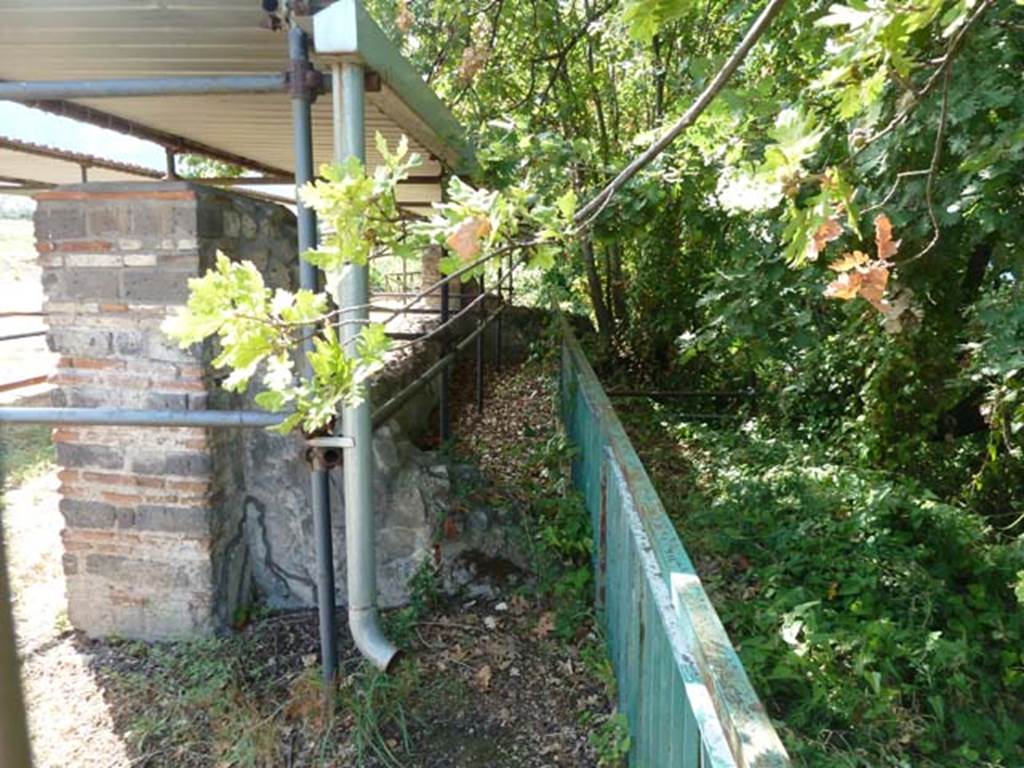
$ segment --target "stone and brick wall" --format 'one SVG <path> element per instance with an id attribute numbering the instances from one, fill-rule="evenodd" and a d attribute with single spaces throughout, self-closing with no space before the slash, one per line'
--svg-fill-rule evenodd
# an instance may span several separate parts
<path id="1" fill-rule="evenodd" d="M 312 607 L 317 601 L 309 474 L 301 439 L 258 429 L 91 427 L 62 427 L 54 431 L 60 470 L 69 615 L 73 625 L 89 634 L 154 639 L 209 633 L 229 623 L 236 609 L 257 598 L 274 607 Z M 294 216 L 286 208 L 238 194 L 182 182 L 120 184 L 87 184 L 50 190 L 37 195 L 36 232 L 47 302 L 50 347 L 60 355 L 53 405 L 163 409 L 256 408 L 250 397 L 224 393 L 218 386 L 222 373 L 211 370 L 209 345 L 180 350 L 158 330 L 163 318 L 187 299 L 187 280 L 212 266 L 217 251 L 256 263 L 269 286 L 295 288 L 297 269 Z M 436 423 L 437 381 L 422 389 L 396 416 L 376 429 L 374 439 L 374 486 L 378 535 L 378 581 L 384 606 L 405 601 L 408 579 L 424 559 L 434 555 L 435 530 L 450 502 L 448 468 L 438 452 L 419 449 L 412 440 Z M 429 342 L 399 356 L 375 379 L 371 398 L 379 405 L 441 355 L 439 344 Z M 332 481 L 333 530 L 338 604 L 345 604 L 345 535 L 340 469 Z M 506 346 L 523 346 L 534 334 L 507 329 Z M 471 317 L 454 335 L 468 331 L 476 321 Z"/>
<path id="2" fill-rule="evenodd" d="M 164 317 L 187 298 L 187 280 L 208 268 L 217 249 L 256 261 L 270 274 L 282 279 L 296 258 L 292 214 L 280 207 L 184 183 L 86 184 L 39 193 L 35 231 L 46 296 L 50 347 L 60 354 L 53 405 L 190 410 L 207 408 L 214 385 L 203 348 L 177 349 L 158 329 Z M 239 603 L 249 599 L 249 569 L 240 509 L 229 501 L 237 494 L 238 479 L 231 480 L 234 448 L 211 430 L 185 428 L 90 427 L 63 427 L 54 431 L 60 473 L 69 613 L 72 623 L 90 634 L 151 638 L 207 633 L 225 622 Z"/>

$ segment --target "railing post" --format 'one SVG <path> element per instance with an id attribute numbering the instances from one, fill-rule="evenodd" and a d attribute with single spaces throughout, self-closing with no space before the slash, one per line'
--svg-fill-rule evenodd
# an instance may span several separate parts
<path id="1" fill-rule="evenodd" d="M 514 256 L 510 250 L 508 257 L 508 278 L 509 282 L 507 303 L 512 304 L 514 293 L 513 274 L 514 276 L 513 260 Z"/>
<path id="2" fill-rule="evenodd" d="M 503 329 L 502 327 L 503 319 L 500 313 L 496 321 L 495 342 L 495 369 L 500 372 L 502 368 L 502 343 Z M 497 293 L 498 305 L 501 306 L 503 299 L 503 279 L 502 262 L 500 258 L 498 260 Z"/>
<path id="3" fill-rule="evenodd" d="M 484 409 L 483 400 L 484 375 L 483 366 L 483 332 L 476 336 L 475 348 L 476 366 L 476 405 L 478 414 L 482 414 Z M 478 325 L 483 324 L 486 314 L 486 306 L 485 291 L 483 275 L 479 276 L 480 306 L 478 312 Z"/>
<path id="4" fill-rule="evenodd" d="M 440 441 L 445 444 L 450 438 L 450 403 L 449 399 L 451 372 L 450 365 L 445 365 L 441 373 L 439 403 L 440 429 Z M 440 318 L 442 326 L 448 322 L 450 314 L 450 284 L 447 280 L 441 287 L 441 299 Z M 443 334 L 442 357 L 448 354 L 450 345 L 445 340 L 448 334 Z"/>

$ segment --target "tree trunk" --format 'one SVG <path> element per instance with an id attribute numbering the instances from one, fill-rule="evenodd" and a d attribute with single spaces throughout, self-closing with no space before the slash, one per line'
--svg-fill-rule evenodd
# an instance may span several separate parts
<path id="1" fill-rule="evenodd" d="M 611 308 L 617 323 L 620 327 L 628 323 L 627 306 L 625 292 L 625 283 L 622 270 L 621 253 L 617 242 L 611 242 L 607 245 L 609 256 L 610 270 L 609 277 L 611 301 Z"/>
<path id="2" fill-rule="evenodd" d="M 583 257 L 587 278 L 588 290 L 597 322 L 599 335 L 603 346 L 610 347 L 614 331 L 614 322 L 604 297 L 603 288 L 594 257 L 593 243 L 588 233 L 579 237 L 580 250 Z"/>

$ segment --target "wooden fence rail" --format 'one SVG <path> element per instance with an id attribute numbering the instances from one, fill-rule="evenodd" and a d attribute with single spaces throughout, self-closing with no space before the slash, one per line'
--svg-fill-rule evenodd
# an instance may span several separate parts
<path id="1" fill-rule="evenodd" d="M 630 765 L 636 768 L 781 768 L 791 762 L 744 670 L 678 536 L 618 418 L 568 323 L 563 320 L 561 387 L 562 412 L 567 431 L 577 449 L 573 469 L 574 483 L 582 491 L 593 525 L 597 607 L 606 631 L 618 688 L 618 709 L 628 717 L 631 738 Z"/>

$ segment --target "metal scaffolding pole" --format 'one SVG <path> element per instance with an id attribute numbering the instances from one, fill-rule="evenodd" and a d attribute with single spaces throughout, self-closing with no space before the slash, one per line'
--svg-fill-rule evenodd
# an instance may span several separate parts
<path id="1" fill-rule="evenodd" d="M 380 626 L 377 608 L 375 516 L 373 503 L 371 474 L 373 469 L 371 405 L 368 394 L 357 406 L 346 406 L 342 413 L 343 433 L 354 438 L 355 446 L 345 451 L 343 462 L 346 535 L 348 611 L 349 625 L 355 644 L 364 656 L 380 669 L 387 670 L 397 655 L 397 649 L 385 636 Z M 365 73 L 362 64 L 346 61 L 333 67 L 335 132 L 335 145 L 339 162 L 352 155 L 365 163 Z M 367 265 L 348 264 L 344 269 L 335 298 L 345 321 L 368 319 L 369 288 L 369 270 Z M 345 322 L 339 329 L 347 354 L 355 355 L 360 323 Z"/>
<path id="2" fill-rule="evenodd" d="M 216 76 L 188 76 L 93 80 L 47 81 L 20 81 L 0 82 L 0 100 L 23 101 L 77 99 L 82 98 L 113 98 L 161 95 L 203 95 L 284 92 L 288 86 L 288 76 L 282 72 L 267 74 Z"/>
<path id="3" fill-rule="evenodd" d="M 317 566 L 317 594 L 323 679 L 326 691 L 330 691 L 338 666 L 335 602 L 335 582 L 328 470 L 322 449 L 314 449 L 311 471 L 311 499 Z M 292 108 L 298 249 L 299 253 L 299 288 L 317 291 L 317 269 L 301 257 L 302 253 L 316 247 L 318 238 L 315 212 L 303 204 L 297 190 L 314 178 L 312 145 L 311 102 L 309 92 L 303 88 L 295 88 L 292 93 L 291 104 Z M 309 67 L 308 40 L 305 32 L 297 26 L 289 28 L 289 54 L 293 73 L 302 73 Z M 312 338 L 305 337 L 302 345 L 304 373 L 308 377 L 312 373 L 306 356 L 313 348 Z"/>
<path id="4" fill-rule="evenodd" d="M 139 410 L 104 407 L 89 408 L 15 407 L 1 407 L 0 412 L 0 423 L 13 423 L 71 425 L 171 427 L 243 427 L 250 428 L 274 426 L 284 420 L 288 415 L 256 411 L 218 410 L 179 411 L 171 410 Z"/>
<path id="5" fill-rule="evenodd" d="M 3 531 L 0 525 L 0 766 L 15 768 L 29 768 L 31 759 L 27 725 L 23 702 L 12 611 L 12 598 L 9 588 Z"/>

